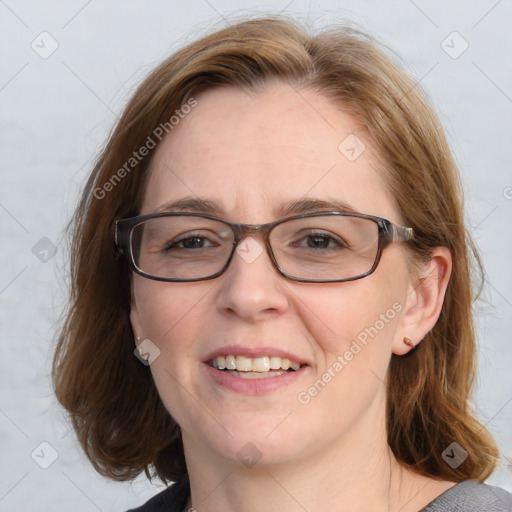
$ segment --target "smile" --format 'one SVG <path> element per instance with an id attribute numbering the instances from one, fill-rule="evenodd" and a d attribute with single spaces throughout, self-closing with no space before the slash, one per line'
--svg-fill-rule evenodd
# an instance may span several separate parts
<path id="1" fill-rule="evenodd" d="M 257 395 L 269 393 L 293 384 L 311 371 L 310 362 L 292 353 L 270 346 L 250 346 L 246 344 L 225 346 L 212 352 L 204 358 L 202 367 L 213 382 L 223 388 L 246 395 Z"/>
<path id="2" fill-rule="evenodd" d="M 218 370 L 224 371 L 235 377 L 250 379 L 257 379 L 278 377 L 289 372 L 297 371 L 302 367 L 300 363 L 292 361 L 287 358 L 276 356 L 267 356 L 251 358 L 241 355 L 228 355 L 224 356 L 218 356 L 209 361 L 210 366 Z"/>

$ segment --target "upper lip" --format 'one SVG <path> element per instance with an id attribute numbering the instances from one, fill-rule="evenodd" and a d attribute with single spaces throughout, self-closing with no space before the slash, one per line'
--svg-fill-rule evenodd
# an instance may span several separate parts
<path id="1" fill-rule="evenodd" d="M 288 359 L 293 363 L 299 363 L 302 365 L 308 365 L 307 361 L 296 355 L 281 349 L 275 347 L 265 346 L 252 347 L 239 345 L 232 345 L 221 347 L 209 353 L 204 360 L 205 364 L 219 356 L 237 355 L 244 356 L 249 358 L 270 357 L 274 356 Z"/>

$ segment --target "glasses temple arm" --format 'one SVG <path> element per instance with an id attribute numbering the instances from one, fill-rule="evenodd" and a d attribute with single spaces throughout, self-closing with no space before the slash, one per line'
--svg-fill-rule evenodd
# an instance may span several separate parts
<path id="1" fill-rule="evenodd" d="M 412 228 L 391 224 L 389 227 L 389 234 L 391 242 L 405 242 L 410 240 L 414 237 L 414 232 Z"/>
<path id="2" fill-rule="evenodd" d="M 124 255 L 125 252 L 123 247 L 122 238 L 122 231 L 120 223 L 122 221 L 119 220 L 115 221 L 114 230 L 114 240 L 117 256 Z"/>

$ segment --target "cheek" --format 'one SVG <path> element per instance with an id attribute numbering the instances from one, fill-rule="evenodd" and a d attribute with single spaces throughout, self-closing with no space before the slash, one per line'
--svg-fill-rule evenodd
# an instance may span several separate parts
<path id="1" fill-rule="evenodd" d="M 208 327 L 208 323 L 205 319 L 212 308 L 210 294 L 216 283 L 211 282 L 195 283 L 161 283 L 145 280 L 135 284 L 134 290 L 142 337 L 150 339 L 159 349 L 159 355 L 150 366 L 150 370 L 162 401 L 170 413 L 180 425 L 187 425 L 191 417 L 204 421 L 202 407 L 196 409 L 198 401 L 190 399 L 190 394 L 195 395 L 195 383 L 200 356 L 196 341 L 201 338 Z"/>
<path id="2" fill-rule="evenodd" d="M 379 339 L 379 352 L 386 350 L 391 343 L 401 309 L 400 296 L 395 287 L 389 286 L 376 285 L 370 276 L 362 280 L 332 285 L 329 289 L 324 287 L 295 292 L 300 299 L 297 303 L 298 312 L 307 330 L 313 336 L 318 348 L 324 352 L 327 360 L 342 354 L 352 346 L 354 342 L 365 348 L 375 344 L 369 344 L 375 339 Z"/>
<path id="3" fill-rule="evenodd" d="M 151 339 L 159 348 L 163 352 L 184 355 L 188 354 L 193 356 L 196 347 L 191 341 L 198 338 L 201 331 L 205 328 L 204 324 L 205 310 L 209 301 L 209 295 L 215 285 L 214 283 L 160 283 L 143 280 L 135 283 L 134 290 L 138 314 L 141 325 L 142 336 Z M 175 360 L 174 356 L 168 360 Z"/>
<path id="4" fill-rule="evenodd" d="M 297 292 L 301 309 L 299 315 L 312 339 L 311 343 L 318 366 L 298 398 L 300 404 L 307 404 L 309 415 L 314 413 L 331 429 L 341 431 L 363 416 L 377 396 L 384 402 L 386 378 L 392 351 L 392 344 L 395 337 L 402 309 L 402 297 L 397 286 L 376 285 L 379 276 L 370 276 L 362 280 L 344 283 L 332 287 L 328 293 L 325 289 L 311 289 L 306 293 Z M 340 404 L 339 414 L 333 414 L 333 404 Z"/>

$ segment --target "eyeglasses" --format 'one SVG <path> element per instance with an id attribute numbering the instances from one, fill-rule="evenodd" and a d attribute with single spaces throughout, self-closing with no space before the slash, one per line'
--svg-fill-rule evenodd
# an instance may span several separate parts
<path id="1" fill-rule="evenodd" d="M 281 275 L 294 281 L 319 283 L 353 281 L 367 276 L 375 271 L 384 248 L 390 243 L 409 241 L 413 236 L 412 228 L 395 225 L 386 219 L 365 214 L 331 211 L 298 215 L 262 225 L 241 224 L 204 214 L 170 212 L 145 215 L 115 221 L 115 241 L 120 253 L 126 256 L 133 270 L 140 275 L 153 280 L 172 282 L 200 281 L 216 278 L 226 271 L 236 252 L 248 262 L 240 243 L 249 232 L 263 238 L 271 261 Z M 251 251 L 262 252 L 263 248 L 251 240 Z M 249 244 L 245 248 L 249 253 Z"/>

